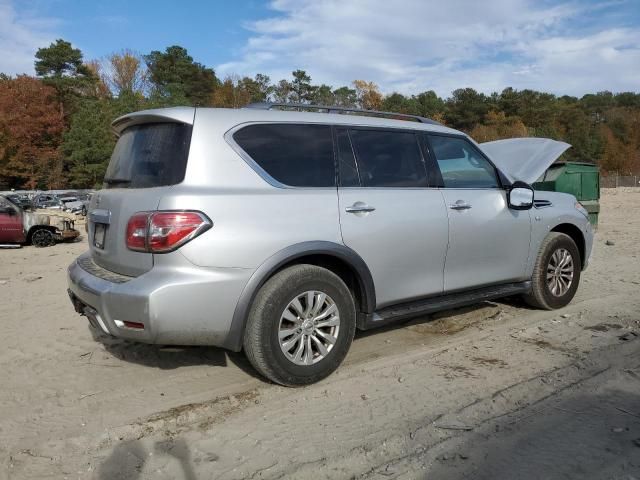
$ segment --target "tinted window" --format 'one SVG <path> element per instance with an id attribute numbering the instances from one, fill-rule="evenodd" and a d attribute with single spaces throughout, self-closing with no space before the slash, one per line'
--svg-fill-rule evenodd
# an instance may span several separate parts
<path id="1" fill-rule="evenodd" d="M 5 197 L 0 197 L 0 209 L 11 208 L 15 207 L 14 206 L 14 205 L 10 200 L 3 198 Z"/>
<path id="2" fill-rule="evenodd" d="M 494 167 L 485 159 L 471 143 L 464 139 L 451 137 L 430 135 L 429 137 L 432 149 L 441 172 L 445 187 L 454 188 L 496 188 L 500 186 Z"/>
<path id="3" fill-rule="evenodd" d="M 304 187 L 326 187 L 335 186 L 335 171 L 331 127 L 326 125 L 260 124 L 248 126 L 234 133 L 234 138 L 237 143 L 263 170 L 280 183 L 291 186 Z"/>
<path id="4" fill-rule="evenodd" d="M 340 181 L 340 186 L 347 187 L 359 186 L 360 182 L 357 168 L 348 132 L 345 130 L 338 130 L 337 133 L 338 157 Z"/>
<path id="5" fill-rule="evenodd" d="M 125 129 L 118 140 L 105 175 L 105 188 L 144 188 L 178 184 L 184 179 L 190 142 L 192 126 L 176 123 L 159 123 L 133 126 Z"/>
<path id="6" fill-rule="evenodd" d="M 361 183 L 365 187 L 424 187 L 428 184 L 425 169 L 416 137 L 413 133 L 396 131 L 360 130 L 350 130 L 352 143 L 355 151 Z"/>

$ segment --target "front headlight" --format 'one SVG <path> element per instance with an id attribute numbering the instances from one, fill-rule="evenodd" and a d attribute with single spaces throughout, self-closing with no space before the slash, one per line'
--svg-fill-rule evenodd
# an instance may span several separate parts
<path id="1" fill-rule="evenodd" d="M 589 216 L 588 212 L 580 202 L 576 202 L 574 206 L 575 206 L 575 209 L 579 211 L 581 213 L 582 213 L 588 220 Z"/>

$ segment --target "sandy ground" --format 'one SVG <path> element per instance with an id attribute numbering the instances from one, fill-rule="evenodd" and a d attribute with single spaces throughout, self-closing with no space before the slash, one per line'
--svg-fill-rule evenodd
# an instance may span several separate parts
<path id="1" fill-rule="evenodd" d="M 436 314 L 393 328 L 358 335 L 345 364 L 327 380 L 305 389 L 288 389 L 266 383 L 256 375 L 243 356 L 212 348 L 163 348 L 93 337 L 85 319 L 75 314 L 66 295 L 65 267 L 85 248 L 84 241 L 42 249 L 0 250 L 0 338 L 0 478 L 194 479 L 293 478 L 565 478 L 640 479 L 640 190 L 606 191 L 592 260 L 573 304 L 557 312 L 532 311 L 516 299 Z"/>

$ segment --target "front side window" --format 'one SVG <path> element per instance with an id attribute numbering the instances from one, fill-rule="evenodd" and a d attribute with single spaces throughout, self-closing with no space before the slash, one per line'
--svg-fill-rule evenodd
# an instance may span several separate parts
<path id="1" fill-rule="evenodd" d="M 327 125 L 297 124 L 257 124 L 245 127 L 234 133 L 233 137 L 236 143 L 269 175 L 277 181 L 287 186 L 304 187 L 334 187 L 336 183 L 331 127 Z"/>
<path id="2" fill-rule="evenodd" d="M 445 188 L 473 188 L 477 189 L 490 188 L 499 188 L 500 186 L 495 169 L 478 151 L 472 144 L 465 139 L 438 135 L 429 135 L 430 144 L 442 176 Z"/>
<path id="3" fill-rule="evenodd" d="M 355 129 L 350 131 L 352 144 L 355 151 L 360 179 L 362 187 L 424 187 L 428 186 L 426 171 L 416 136 L 413 132 Z"/>

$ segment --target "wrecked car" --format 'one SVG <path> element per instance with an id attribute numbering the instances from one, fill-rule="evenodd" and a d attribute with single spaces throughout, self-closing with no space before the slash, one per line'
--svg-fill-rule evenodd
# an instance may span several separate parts
<path id="1" fill-rule="evenodd" d="M 74 221 L 66 217 L 33 212 L 23 208 L 4 196 L 0 196 L 0 244 L 9 244 L 14 245 L 31 244 L 37 247 L 46 247 L 62 241 L 71 241 L 79 236 L 79 231 L 74 228 Z"/>

